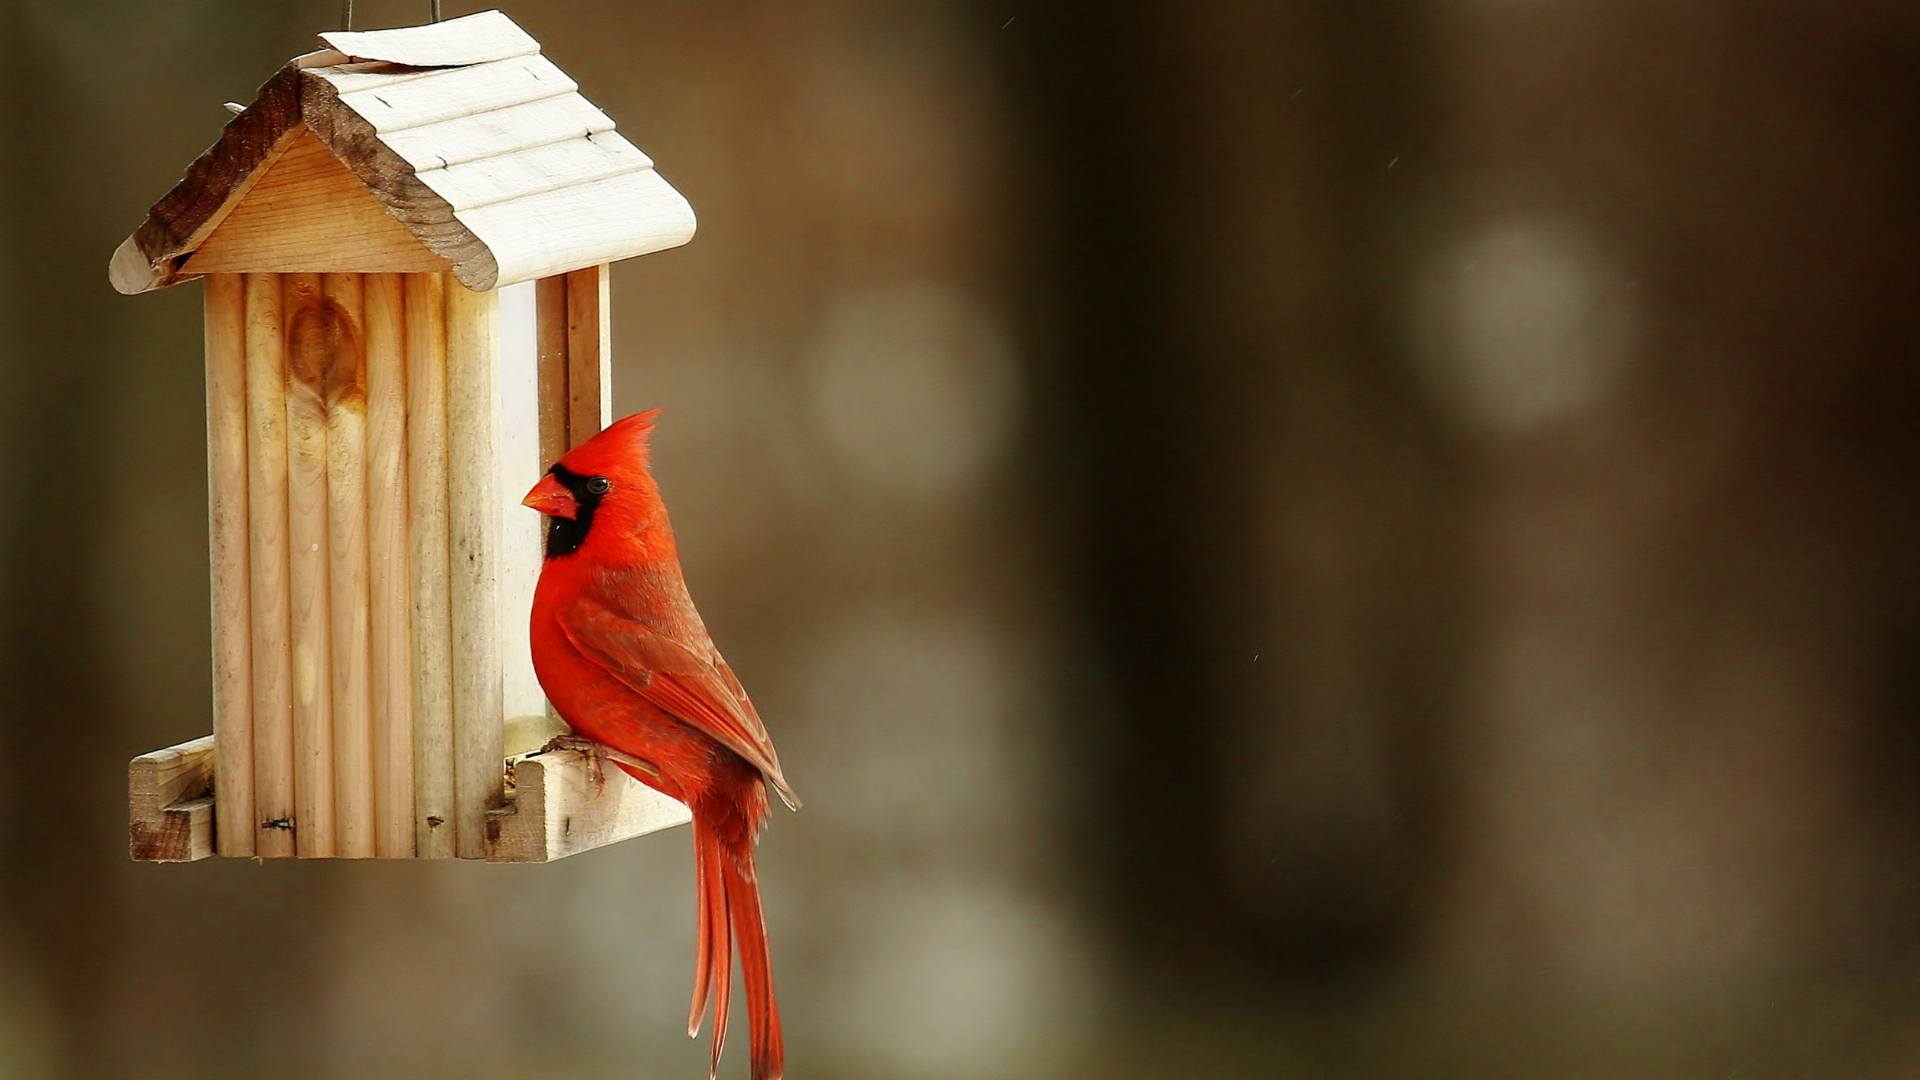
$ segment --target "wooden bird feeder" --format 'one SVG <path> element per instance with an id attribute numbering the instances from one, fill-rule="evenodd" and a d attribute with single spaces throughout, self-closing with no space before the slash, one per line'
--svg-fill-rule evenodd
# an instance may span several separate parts
<path id="1" fill-rule="evenodd" d="M 214 734 L 133 760 L 130 771 L 131 850 L 135 860 L 186 861 L 208 856 L 438 858 L 544 861 L 687 821 L 686 809 L 612 769 L 603 773 L 575 751 L 535 752 L 565 726 L 551 717 L 531 668 L 526 621 L 541 556 L 540 519 L 517 501 L 554 459 L 610 422 L 608 275 L 611 262 L 687 243 L 696 225 L 687 203 L 510 18 L 492 11 L 423 27 L 320 35 L 327 48 L 295 59 L 270 79 L 112 257 L 111 282 L 127 295 L 204 279 L 212 593 Z"/>

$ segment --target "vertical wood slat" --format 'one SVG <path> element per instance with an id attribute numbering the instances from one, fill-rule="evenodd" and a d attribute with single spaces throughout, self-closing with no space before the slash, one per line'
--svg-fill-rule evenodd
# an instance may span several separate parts
<path id="1" fill-rule="evenodd" d="M 279 274 L 249 273 L 244 280 L 247 422 L 249 430 L 247 476 L 250 536 L 249 553 L 254 780 L 251 828 L 255 831 L 254 854 L 263 857 L 290 857 L 296 853 L 296 819 L 290 607 L 287 371 L 282 283 Z"/>
<path id="2" fill-rule="evenodd" d="M 412 598 L 414 766 L 414 833 L 417 858 L 450 858 L 456 855 L 453 681 L 448 480 L 448 433 L 447 276 L 417 273 L 405 277 L 406 384 L 408 420 L 409 576 Z"/>
<path id="3" fill-rule="evenodd" d="M 565 274 L 568 309 L 568 354 L 569 446 L 578 445 L 611 422 L 610 364 L 611 344 L 610 304 L 610 264 L 602 264 Z"/>
<path id="4" fill-rule="evenodd" d="M 451 282 L 447 288 L 448 424 L 451 609 L 453 624 L 455 815 L 458 855 L 463 858 L 484 858 L 486 811 L 504 803 L 503 751 L 504 747 L 503 689 L 499 601 L 501 501 L 498 479 L 498 435 L 501 412 L 499 300 L 497 291 L 477 293 Z"/>
<path id="5" fill-rule="evenodd" d="M 330 273 L 323 276 L 329 361 L 324 393 L 327 410 L 327 505 L 333 723 L 335 857 L 370 858 L 375 856 L 372 724 L 369 639 L 370 625 L 367 421 L 364 289 L 362 274 Z"/>
<path id="6" fill-rule="evenodd" d="M 614 401 L 612 383 L 612 353 L 613 339 L 611 323 L 611 263 L 602 263 L 596 268 L 597 274 L 599 321 L 594 363 L 598 385 L 598 415 L 592 425 L 592 431 L 579 437 L 582 441 L 610 425 L 614 418 Z"/>
<path id="7" fill-rule="evenodd" d="M 566 275 L 554 275 L 536 281 L 537 391 L 541 470 L 547 469 L 570 448 L 570 400 L 568 391 L 569 323 Z"/>
<path id="8" fill-rule="evenodd" d="M 221 274 L 205 278 L 204 305 L 209 463 L 210 612 L 213 649 L 213 703 L 216 840 L 219 854 L 232 858 L 255 854 L 249 548 L 245 282 L 239 275 Z"/>
<path id="9" fill-rule="evenodd" d="M 331 653 L 327 503 L 327 412 L 324 394 L 326 377 L 333 360 L 320 274 L 289 274 L 284 276 L 289 379 L 287 393 L 290 588 L 294 694 L 293 722 L 296 838 L 300 858 L 332 857 L 335 852 Z"/>
<path id="10" fill-rule="evenodd" d="M 415 852 L 413 809 L 412 651 L 409 585 L 406 350 L 403 277 L 398 274 L 367 274 L 364 287 L 364 318 L 366 367 L 369 570 L 369 677 L 372 712 L 372 769 L 375 854 L 381 858 L 410 858 Z"/>

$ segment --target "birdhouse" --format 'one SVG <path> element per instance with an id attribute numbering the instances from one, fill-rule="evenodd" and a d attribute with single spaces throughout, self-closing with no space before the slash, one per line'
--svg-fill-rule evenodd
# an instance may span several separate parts
<path id="1" fill-rule="evenodd" d="M 696 225 L 689 203 L 508 17 L 492 11 L 428 26 L 320 35 L 326 48 L 294 59 L 263 86 L 112 257 L 111 283 L 126 294 L 203 281 L 208 414 L 214 734 L 133 760 L 130 773 L 132 855 L 171 862 L 220 856 L 549 859 L 687 820 L 682 806 L 572 751 L 536 752 L 563 724 L 551 717 L 531 667 L 526 620 L 541 557 L 540 518 L 517 501 L 554 459 L 610 422 L 609 264 L 688 242 Z"/>

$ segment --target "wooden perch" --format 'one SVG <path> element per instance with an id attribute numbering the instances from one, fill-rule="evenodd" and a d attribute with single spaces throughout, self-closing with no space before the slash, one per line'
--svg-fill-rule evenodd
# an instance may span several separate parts
<path id="1" fill-rule="evenodd" d="M 130 857 L 137 861 L 180 862 L 199 860 L 214 855 L 214 739 L 211 735 L 135 758 L 129 765 L 129 799 Z"/>
<path id="2" fill-rule="evenodd" d="M 609 763 L 595 770 L 585 754 L 570 749 L 531 754 L 508 761 L 510 783 L 507 806 L 488 814 L 485 858 L 491 862 L 547 862 L 688 822 L 691 816 L 684 805 L 652 790 Z"/>

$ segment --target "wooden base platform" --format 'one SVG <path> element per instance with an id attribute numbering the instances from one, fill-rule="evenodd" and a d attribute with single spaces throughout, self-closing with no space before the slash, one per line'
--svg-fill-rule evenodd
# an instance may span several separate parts
<path id="1" fill-rule="evenodd" d="M 487 814 L 485 860 L 491 862 L 546 862 L 689 822 L 691 816 L 683 804 L 657 793 L 610 764 L 603 771 L 593 769 L 586 755 L 574 750 L 535 751 L 506 758 L 507 806 Z M 214 741 L 210 735 L 135 758 L 129 767 L 130 855 L 135 861 L 193 862 L 215 854 Z"/>

